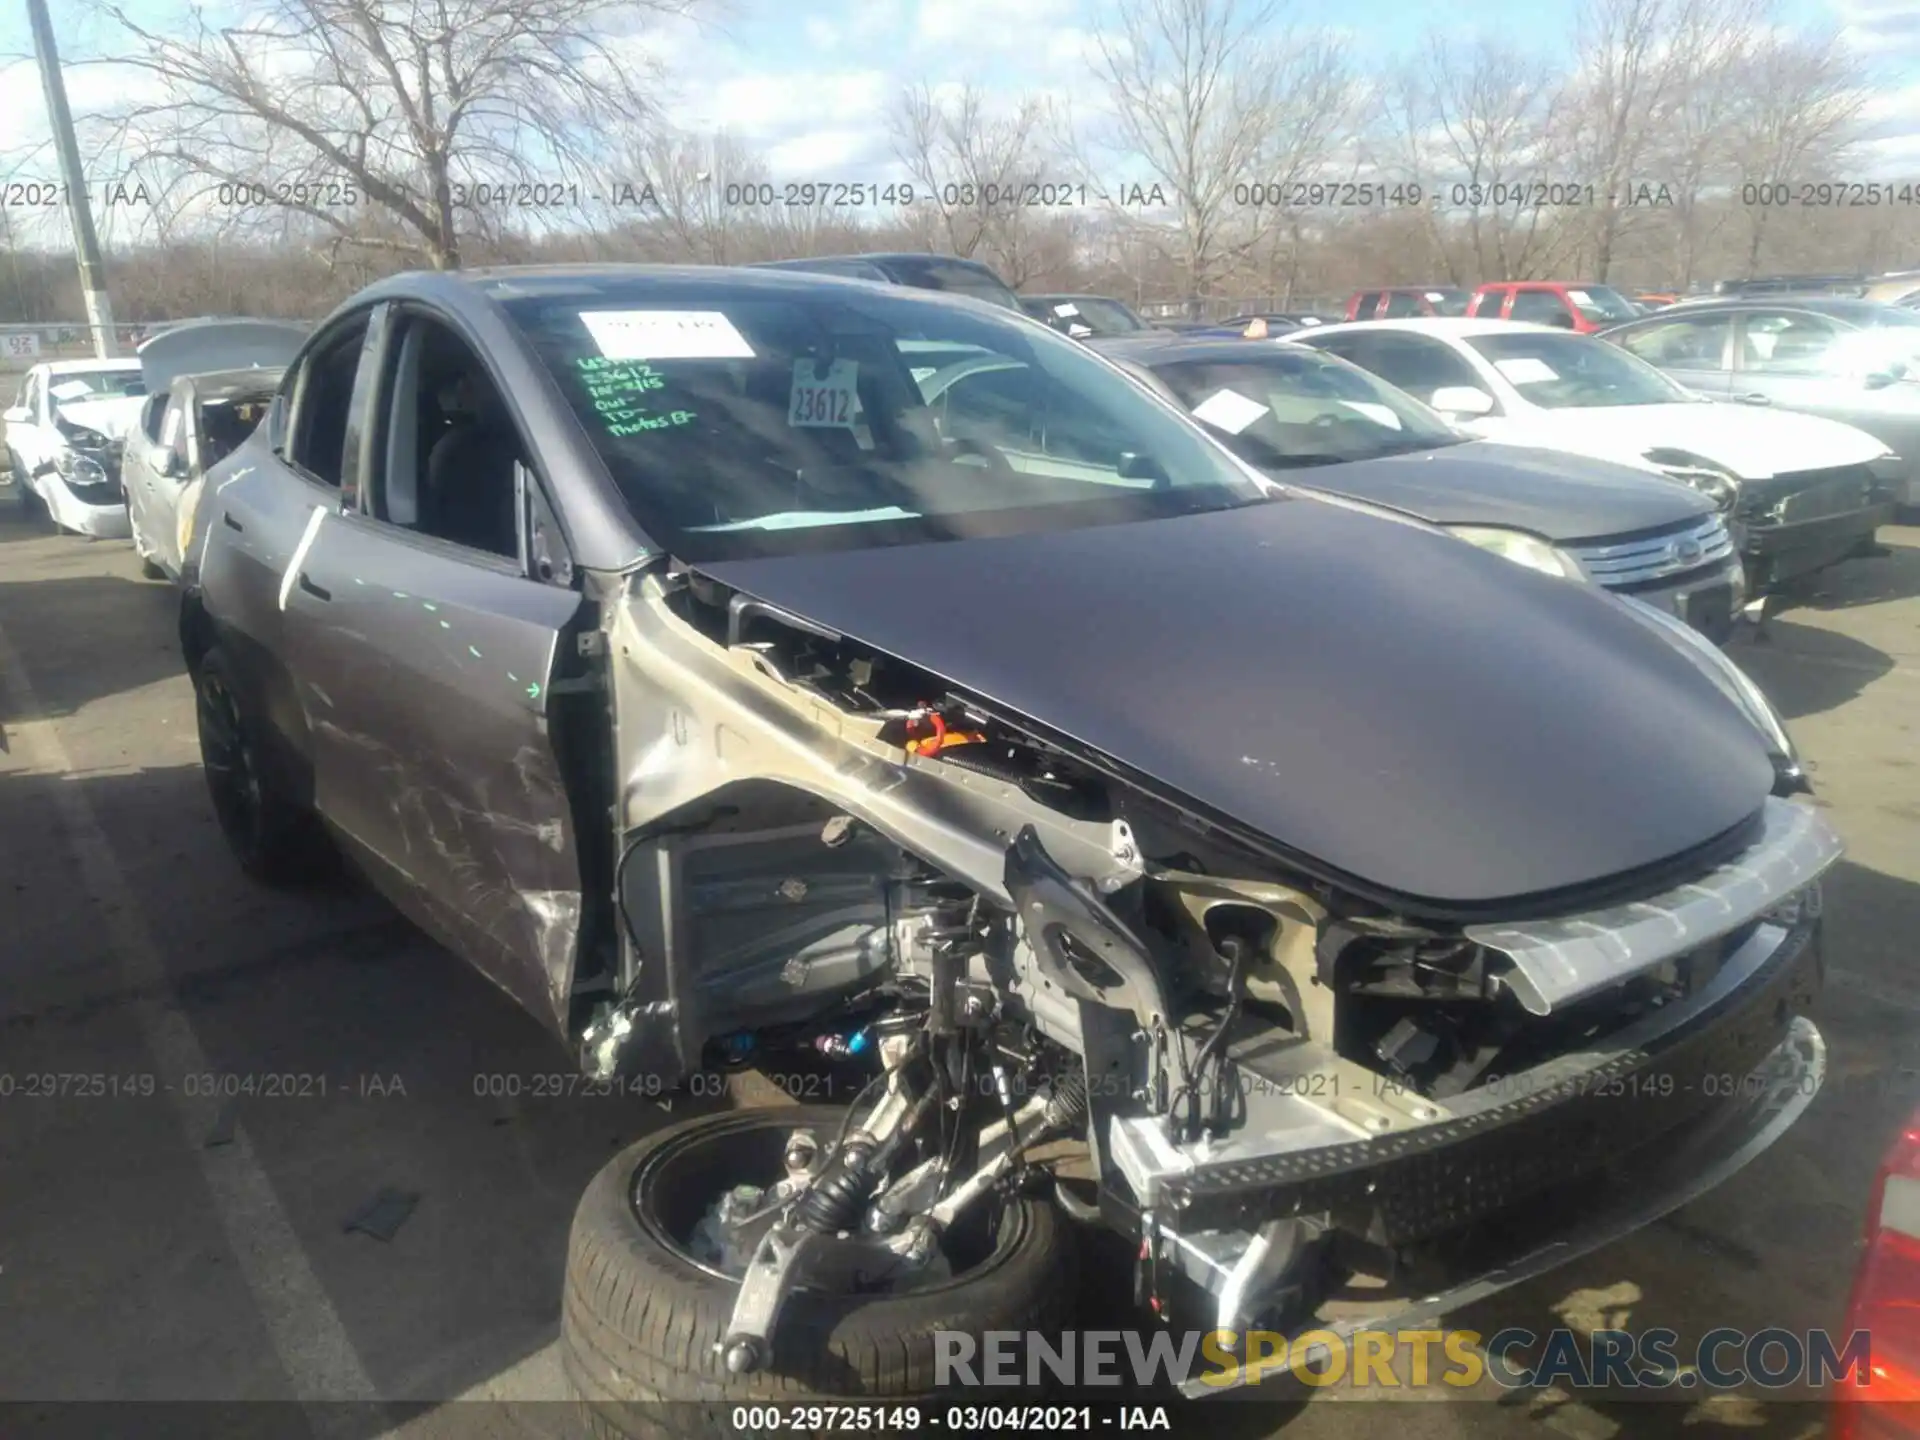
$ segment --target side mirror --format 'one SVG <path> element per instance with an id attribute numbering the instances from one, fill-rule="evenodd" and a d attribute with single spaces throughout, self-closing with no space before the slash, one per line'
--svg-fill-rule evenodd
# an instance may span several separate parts
<path id="1" fill-rule="evenodd" d="M 1473 417 L 1491 414 L 1495 407 L 1494 398 L 1478 388 L 1470 386 L 1448 386 L 1434 390 L 1430 402 L 1431 408 L 1443 413 Z"/>
<path id="2" fill-rule="evenodd" d="M 175 451 L 169 448 L 156 451 L 156 468 L 159 474 L 166 478 L 178 479 L 184 477 L 187 468 L 184 459 Z"/>
<path id="3" fill-rule="evenodd" d="M 1906 372 L 1903 366 L 1868 373 L 1864 378 L 1865 389 L 1876 390 L 1887 388 L 1903 378 Z"/>
<path id="4" fill-rule="evenodd" d="M 1118 478 L 1125 480 L 1139 480 L 1165 483 L 1167 477 L 1162 467 L 1153 458 L 1134 452 L 1124 452 L 1121 456 L 1117 470 Z"/>
<path id="5" fill-rule="evenodd" d="M 24 406 L 13 406 L 4 411 L 0 416 L 0 420 L 4 420 L 8 424 L 30 424 L 32 420 L 32 413 L 30 409 Z"/>

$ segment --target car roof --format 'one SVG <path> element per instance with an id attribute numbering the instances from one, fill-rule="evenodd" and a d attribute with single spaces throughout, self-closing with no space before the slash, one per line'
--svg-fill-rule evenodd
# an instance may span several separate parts
<path id="1" fill-rule="evenodd" d="M 1191 336 L 1173 332 L 1139 334 L 1099 338 L 1089 342 L 1092 349 L 1111 358 L 1149 366 L 1185 362 L 1221 362 L 1242 361 L 1270 350 L 1272 342 L 1211 336 Z"/>
<path id="2" fill-rule="evenodd" d="M 1682 301 L 1671 309 L 1684 308 L 1688 314 L 1721 312 L 1728 313 L 1761 310 L 1796 309 L 1825 314 L 1837 319 L 1862 323 L 1870 322 L 1892 306 L 1862 298 L 1812 294 L 1784 294 L 1716 297 Z"/>
<path id="3" fill-rule="evenodd" d="M 115 373 L 131 371 L 137 373 L 141 368 L 138 360 L 133 358 L 100 359 L 94 358 L 43 362 L 45 370 L 52 375 L 66 375 L 90 373 Z"/>
<path id="4" fill-rule="evenodd" d="M 1463 340 L 1477 336 L 1521 332 L 1568 334 L 1572 333 L 1556 327 L 1488 318 L 1456 317 L 1409 317 L 1405 318 L 1346 322 L 1307 328 L 1283 338 L 1289 342 L 1307 335 L 1318 337 L 1330 334 L 1366 331 L 1402 331 L 1451 340 Z"/>
<path id="5" fill-rule="evenodd" d="M 782 268 L 798 269 L 805 266 L 823 263 L 839 263 L 857 261 L 875 263 L 905 261 L 920 262 L 933 261 L 961 266 L 993 274 L 991 267 L 978 260 L 932 252 L 861 252 L 853 253 L 791 258 L 778 261 L 755 262 L 751 268 L 777 269 Z"/>
<path id="6" fill-rule="evenodd" d="M 477 293 L 497 302 L 525 298 L 588 299 L 611 290 L 627 290 L 636 285 L 657 285 L 663 292 L 698 295 L 801 295 L 853 287 L 870 294 L 880 282 L 795 268 L 782 261 L 735 267 L 688 264 L 584 263 L 483 267 L 458 271 L 411 271 L 376 282 L 353 298 L 358 304 L 405 295 Z M 969 297 L 915 287 L 887 285 L 888 293 L 926 303 L 959 303 Z M 819 259 L 875 259 L 884 256 L 819 257 Z"/>

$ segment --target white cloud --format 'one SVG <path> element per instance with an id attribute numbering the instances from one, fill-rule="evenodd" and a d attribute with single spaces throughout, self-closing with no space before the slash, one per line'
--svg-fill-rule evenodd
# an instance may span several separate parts
<path id="1" fill-rule="evenodd" d="M 869 121 L 879 113 L 892 93 L 894 82 L 884 70 L 792 71 L 780 74 L 738 73 L 709 88 L 695 108 L 705 113 L 708 128 L 724 126 L 747 139 L 774 144 L 816 130 Z"/>
<path id="2" fill-rule="evenodd" d="M 1836 0 L 1832 7 L 1841 25 L 1843 37 L 1858 48 L 1885 56 L 1892 52 L 1900 52 L 1911 58 L 1920 59 L 1920 10 L 1909 0 Z"/>
<path id="3" fill-rule="evenodd" d="M 883 134 L 873 124 L 856 127 L 828 128 L 810 132 L 768 149 L 768 169 L 778 180 L 813 181 L 863 180 L 892 167 L 893 157 Z"/>
<path id="4" fill-rule="evenodd" d="M 1920 79 L 1899 88 L 1878 93 L 1867 102 L 1862 115 L 1867 138 L 1864 148 L 1864 168 L 1880 179 L 1908 180 L 1920 171 Z"/>
<path id="5" fill-rule="evenodd" d="M 1064 26 L 1073 9 L 1067 0 L 918 0 L 915 28 L 915 43 L 922 47 L 939 46 L 951 53 L 951 47 L 981 51 L 1044 52 L 1051 32 Z"/>

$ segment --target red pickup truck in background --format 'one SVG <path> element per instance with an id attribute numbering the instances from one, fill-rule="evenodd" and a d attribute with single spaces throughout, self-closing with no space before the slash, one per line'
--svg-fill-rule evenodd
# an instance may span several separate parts
<path id="1" fill-rule="evenodd" d="M 1642 311 L 1618 291 L 1606 285 L 1569 282 L 1521 281 L 1484 283 L 1475 290 L 1466 314 L 1478 318 L 1497 318 L 1569 328 L 1578 333 L 1590 333 L 1639 315 Z"/>
<path id="2" fill-rule="evenodd" d="M 1469 293 L 1456 287 L 1430 285 L 1382 287 L 1357 291 L 1349 298 L 1345 317 L 1348 321 L 1407 318 L 1426 316 L 1463 316 L 1468 313 Z"/>

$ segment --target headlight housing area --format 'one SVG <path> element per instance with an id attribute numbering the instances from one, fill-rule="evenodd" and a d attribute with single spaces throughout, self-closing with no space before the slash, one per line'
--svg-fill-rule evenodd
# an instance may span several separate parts
<path id="1" fill-rule="evenodd" d="M 1669 448 L 1655 448 L 1645 452 L 1643 459 L 1674 480 L 1694 488 L 1712 501 L 1719 513 L 1731 513 L 1738 501 L 1741 481 L 1739 476 L 1728 468 L 1693 452 Z"/>
<path id="2" fill-rule="evenodd" d="M 1695 664 L 1757 729 L 1774 763 L 1776 779 L 1775 793 L 1781 796 L 1812 792 L 1800 758 L 1779 712 L 1751 678 L 1705 636 L 1677 618 L 1631 596 L 1616 596 L 1635 616 L 1662 633 Z"/>
<path id="3" fill-rule="evenodd" d="M 87 455 L 75 455 L 65 476 L 71 483 L 80 486 L 106 485 L 111 481 L 107 471 L 98 459 Z"/>
<path id="4" fill-rule="evenodd" d="M 1591 579 L 1578 559 L 1541 537 L 1522 531 L 1497 527 L 1465 526 L 1448 526 L 1448 530 L 1456 537 L 1534 570 L 1561 578 L 1585 581 Z"/>

